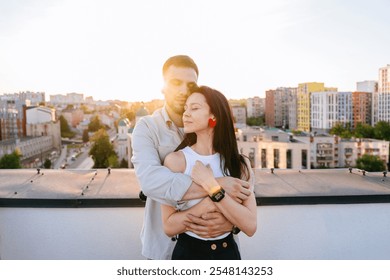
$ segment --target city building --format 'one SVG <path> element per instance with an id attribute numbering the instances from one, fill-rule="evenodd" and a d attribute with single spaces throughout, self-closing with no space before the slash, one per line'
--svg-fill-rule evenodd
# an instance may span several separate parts
<path id="1" fill-rule="evenodd" d="M 378 156 L 387 164 L 389 160 L 389 141 L 378 140 L 374 139 L 354 139 L 356 138 L 348 139 L 343 139 L 337 136 L 327 135 L 323 134 L 318 135 L 304 136 L 297 136 L 294 138 L 306 143 L 310 143 L 310 160 L 311 168 L 343 168 L 356 166 L 356 160 L 365 154 L 375 155 Z"/>
<path id="2" fill-rule="evenodd" d="M 2 100 L 0 103 L 0 141 L 21 138 L 26 136 L 25 125 L 25 109 L 24 111 L 25 106 L 18 100 Z"/>
<path id="3" fill-rule="evenodd" d="M 76 108 L 67 108 L 63 110 L 60 113 L 66 120 L 71 127 L 76 128 L 84 119 L 84 114 L 83 110 Z"/>
<path id="4" fill-rule="evenodd" d="M 0 143 L 0 158 L 5 155 L 17 151 L 21 156 L 21 160 L 23 167 L 28 168 L 40 167 L 43 163 L 47 155 L 52 151 L 53 147 L 53 136 L 41 136 L 39 137 L 25 137 L 21 139 L 13 139 L 2 141 Z"/>
<path id="5" fill-rule="evenodd" d="M 378 117 L 377 121 L 383 121 L 390 122 L 390 64 L 389 64 L 385 67 L 383 67 L 379 69 L 378 91 L 378 114 L 377 112 Z"/>
<path id="6" fill-rule="evenodd" d="M 265 121 L 266 125 L 270 127 L 274 127 L 286 129 L 290 128 L 290 120 L 295 123 L 296 116 L 290 118 L 290 114 L 296 115 L 296 110 L 291 110 L 292 104 L 296 99 L 296 88 L 280 87 L 274 90 L 270 90 L 266 91 L 266 97 Z"/>
<path id="7" fill-rule="evenodd" d="M 360 122 L 360 124 L 364 124 L 371 125 L 372 121 L 372 97 L 373 93 L 371 92 L 361 92 L 355 91 L 357 92 L 352 92 L 352 110 L 353 120 L 352 127 L 355 128 Z"/>
<path id="8" fill-rule="evenodd" d="M 50 100 L 50 104 L 55 105 L 60 105 L 64 106 L 69 105 L 74 105 L 78 106 L 85 103 L 84 96 L 83 94 L 77 93 L 68 93 L 64 95 L 63 94 L 51 95 L 49 96 Z"/>
<path id="9" fill-rule="evenodd" d="M 247 128 L 245 129 L 239 129 L 237 133 L 237 140 L 239 151 L 250 159 L 252 168 L 270 168 L 293 169 L 310 169 L 309 158 L 310 144 L 295 139 L 289 134 L 281 130 L 277 129 Z"/>
<path id="10" fill-rule="evenodd" d="M 132 146 L 128 145 L 130 136 L 129 132 L 131 128 L 131 122 L 126 118 L 122 118 L 118 123 L 118 136 L 116 139 L 116 151 L 118 158 L 119 162 L 124 159 L 130 164 L 129 158 L 131 158 L 131 147 Z M 129 168 L 132 166 L 128 166 Z"/>
<path id="11" fill-rule="evenodd" d="M 310 101 L 311 93 L 313 92 L 332 91 L 337 92 L 337 88 L 326 88 L 323 83 L 312 82 L 310 83 L 302 83 L 298 85 L 297 92 L 297 129 L 301 131 L 307 132 L 311 132 L 311 105 Z"/>
<path id="12" fill-rule="evenodd" d="M 364 81 L 360 82 L 357 82 L 356 91 L 359 92 L 366 92 L 371 93 L 371 120 L 369 124 L 373 126 L 378 122 L 378 82 L 376 81 Z"/>
<path id="13" fill-rule="evenodd" d="M 331 128 L 337 124 L 351 125 L 353 120 L 352 115 L 352 92 L 340 92 L 322 91 L 320 92 L 312 92 L 310 98 L 310 124 L 312 132 L 321 133 L 327 133 Z"/>
<path id="14" fill-rule="evenodd" d="M 47 146 L 48 150 L 54 149 L 60 152 L 61 148 L 61 133 L 60 122 L 55 119 L 55 111 L 54 109 L 42 106 L 36 107 L 30 107 L 26 109 L 26 136 L 33 137 L 37 137 L 48 136 L 52 138 L 51 144 Z"/>
<path id="15" fill-rule="evenodd" d="M 365 154 L 375 155 L 379 157 L 387 164 L 389 161 L 389 141 L 378 140 L 374 139 L 341 139 L 340 137 L 323 134 L 308 135 L 310 134 L 293 135 L 284 131 L 277 129 L 248 128 L 244 129 L 239 129 L 237 133 L 237 141 L 240 152 L 249 158 L 253 168 L 303 169 L 324 168 L 344 168 L 356 166 L 356 160 Z"/>
<path id="16" fill-rule="evenodd" d="M 246 125 L 246 107 L 236 104 L 234 104 L 230 107 L 232 107 L 232 111 L 235 122 L 235 124 L 237 127 L 241 127 Z"/>
<path id="17" fill-rule="evenodd" d="M 260 98 L 262 97 L 254 96 L 256 97 L 248 98 L 247 99 L 246 103 L 247 113 L 247 117 L 250 118 L 255 118 L 264 115 L 265 111 L 265 98 Z"/>

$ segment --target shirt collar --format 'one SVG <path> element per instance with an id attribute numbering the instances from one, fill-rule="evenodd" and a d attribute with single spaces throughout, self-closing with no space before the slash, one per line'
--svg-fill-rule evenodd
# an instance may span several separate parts
<path id="1" fill-rule="evenodd" d="M 167 112 L 166 108 L 166 104 L 164 104 L 164 105 L 161 112 L 162 112 L 162 116 L 168 128 L 171 128 L 174 124 L 172 120 L 170 118 Z"/>

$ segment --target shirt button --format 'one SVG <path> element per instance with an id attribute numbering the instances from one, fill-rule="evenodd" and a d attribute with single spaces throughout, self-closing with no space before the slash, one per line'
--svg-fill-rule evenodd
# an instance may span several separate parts
<path id="1" fill-rule="evenodd" d="M 223 248 L 227 248 L 228 245 L 227 242 L 223 242 L 222 244 Z"/>
<path id="2" fill-rule="evenodd" d="M 216 244 L 212 244 L 211 247 L 212 250 L 216 250 L 217 246 Z"/>

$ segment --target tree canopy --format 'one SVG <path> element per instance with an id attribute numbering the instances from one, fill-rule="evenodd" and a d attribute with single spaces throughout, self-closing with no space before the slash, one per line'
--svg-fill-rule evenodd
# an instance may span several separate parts
<path id="1" fill-rule="evenodd" d="M 371 172 L 378 172 L 387 170 L 385 162 L 379 158 L 380 157 L 374 155 L 364 154 L 364 155 L 356 160 L 356 167 L 363 170 Z"/>
<path id="2" fill-rule="evenodd" d="M 14 151 L 13 153 L 4 155 L 4 156 L 0 158 L 0 169 L 18 169 L 22 167 L 20 161 L 20 155 L 18 152 Z"/>
<path id="3" fill-rule="evenodd" d="M 89 152 L 89 155 L 91 155 L 94 161 L 94 168 L 100 168 L 115 167 L 117 160 L 117 156 L 114 150 L 113 146 L 110 141 L 109 136 L 104 129 L 100 129 L 91 137 L 92 147 Z"/>
<path id="4" fill-rule="evenodd" d="M 382 140 L 390 141 L 390 124 L 385 121 L 380 121 L 373 127 L 367 124 L 358 123 L 354 129 L 352 129 L 350 124 L 348 123 L 345 125 L 341 123 L 338 123 L 330 129 L 329 133 L 332 134 L 337 135 L 343 138 L 349 138 L 353 137 L 360 138 L 372 138 Z"/>
<path id="5" fill-rule="evenodd" d="M 64 117 L 64 116 L 61 115 L 59 118 L 60 123 L 61 137 L 65 137 L 70 138 L 74 137 L 75 133 L 72 131 L 71 130 L 67 121 Z"/>

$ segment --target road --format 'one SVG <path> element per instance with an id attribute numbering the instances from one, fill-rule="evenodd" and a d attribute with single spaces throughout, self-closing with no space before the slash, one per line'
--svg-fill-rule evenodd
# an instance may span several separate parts
<path id="1" fill-rule="evenodd" d="M 94 164 L 92 158 L 88 155 L 89 151 L 89 146 L 83 147 L 81 149 L 78 155 L 75 159 L 76 160 L 72 160 L 72 155 L 77 153 L 78 152 L 73 149 L 69 149 L 69 152 L 66 144 L 63 148 L 60 157 L 58 158 L 53 167 L 53 169 L 58 169 L 65 165 L 66 164 L 65 168 L 70 169 L 92 169 Z"/>

